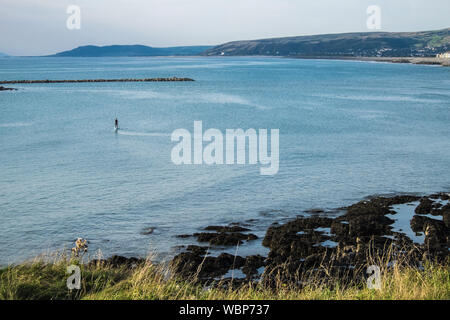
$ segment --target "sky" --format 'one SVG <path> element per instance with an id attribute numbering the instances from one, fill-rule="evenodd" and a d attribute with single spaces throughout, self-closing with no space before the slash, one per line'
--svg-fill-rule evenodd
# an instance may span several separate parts
<path id="1" fill-rule="evenodd" d="M 441 29 L 450 27 L 450 0 L 445 0 L 0 0 L 0 52 L 12 55 L 47 55 L 85 45 L 140 44 L 157 47 L 188 45 L 218 45 L 229 41 L 330 33 L 380 31 L 419 31 Z M 366 22 L 368 18 L 367 9 L 371 5 L 377 5 L 380 9 L 381 30 L 368 30 Z M 67 12 L 68 5 L 77 5 L 80 9 L 80 29 L 67 29 L 67 21 L 70 16 Z"/>

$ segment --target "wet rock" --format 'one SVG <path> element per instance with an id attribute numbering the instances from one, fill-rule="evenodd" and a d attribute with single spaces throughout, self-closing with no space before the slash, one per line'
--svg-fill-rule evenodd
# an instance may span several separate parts
<path id="1" fill-rule="evenodd" d="M 438 220 L 431 218 L 418 215 L 415 215 L 411 221 L 411 228 L 416 232 L 425 232 L 426 227 L 429 225 L 435 226 L 437 229 L 441 230 L 441 232 L 445 233 L 448 229 L 443 221 Z"/>
<path id="2" fill-rule="evenodd" d="M 447 204 L 442 206 L 438 209 L 434 210 L 433 215 L 438 215 L 442 216 L 444 220 L 447 218 L 444 218 L 450 214 L 450 203 Z"/>
<path id="3" fill-rule="evenodd" d="M 244 266 L 245 260 L 243 257 L 239 256 L 232 255 L 227 253 L 222 253 L 216 258 L 217 263 L 221 265 L 228 266 L 228 269 L 238 269 Z"/>
<path id="4" fill-rule="evenodd" d="M 266 235 L 263 241 L 263 245 L 271 248 L 267 260 L 266 269 L 264 273 L 264 281 L 272 281 L 271 277 L 275 275 L 281 276 L 286 279 L 293 278 L 311 265 L 316 262 L 315 258 L 327 253 L 336 250 L 321 246 L 322 242 L 332 239 L 325 231 L 318 231 L 317 228 L 330 228 L 333 221 L 331 218 L 319 217 L 311 217 L 309 218 L 298 218 L 283 225 L 273 225 L 267 230 Z"/>
<path id="5" fill-rule="evenodd" d="M 349 237 L 363 236 L 368 237 L 376 235 L 378 236 L 385 235 L 391 235 L 391 230 L 390 225 L 394 223 L 395 221 L 383 215 L 377 215 L 367 214 L 369 215 L 364 215 L 348 217 L 349 228 L 348 233 L 346 236 Z"/>
<path id="6" fill-rule="evenodd" d="M 326 212 L 322 209 L 318 208 L 312 208 L 304 211 L 306 212 L 304 213 L 315 214 L 320 214 Z"/>
<path id="7" fill-rule="evenodd" d="M 264 266 L 265 266 L 265 262 L 266 258 L 260 255 L 252 255 L 245 258 L 245 262 L 242 268 L 243 273 L 247 275 L 249 278 L 253 276 L 258 274 L 258 269 Z"/>
<path id="8" fill-rule="evenodd" d="M 197 277 L 199 281 L 206 280 L 212 280 L 216 277 L 226 274 L 228 270 L 241 268 L 245 264 L 245 259 L 239 256 L 234 256 L 227 253 L 223 253 L 216 257 L 204 256 L 198 252 L 185 252 L 179 254 L 171 261 L 171 265 L 174 267 L 176 272 L 187 277 Z"/>
<path id="9" fill-rule="evenodd" d="M 448 195 L 446 194 L 438 194 L 427 197 L 423 197 L 420 201 L 419 205 L 416 207 L 415 212 L 417 214 L 443 215 L 445 212 L 449 212 L 450 210 L 450 203 L 445 205 L 436 201 L 437 200 L 448 200 Z"/>
<path id="10" fill-rule="evenodd" d="M 425 197 L 426 198 L 421 199 L 420 203 L 417 207 L 415 211 L 416 214 L 425 214 L 438 215 L 442 215 L 443 208 L 447 209 L 448 204 L 445 206 L 438 202 L 436 202 L 430 199 Z"/>
<path id="11" fill-rule="evenodd" d="M 421 232 L 425 234 L 425 241 L 424 245 L 425 249 L 433 251 L 442 251 L 447 252 L 448 250 L 449 244 L 448 240 L 450 235 L 450 230 L 448 226 L 442 221 L 418 215 L 415 215 L 411 221 L 411 229 L 415 232 Z"/>
<path id="12" fill-rule="evenodd" d="M 419 232 L 423 232 L 424 227 L 425 223 L 429 220 L 431 220 L 430 218 L 418 215 L 414 215 L 410 222 L 411 229 L 415 232 L 417 233 Z"/>
<path id="13" fill-rule="evenodd" d="M 258 239 L 258 237 L 251 233 L 242 233 L 245 232 L 250 231 L 250 229 L 241 226 L 237 223 L 232 223 L 227 226 L 207 226 L 202 230 L 209 231 L 217 231 L 215 232 L 203 232 L 195 233 L 192 235 L 182 234 L 184 235 L 176 235 L 180 238 L 196 237 L 198 242 L 207 242 L 211 245 L 222 246 L 233 246 L 243 244 L 244 241 L 249 241 Z"/>
<path id="14" fill-rule="evenodd" d="M 385 215 L 393 212 L 390 208 L 392 205 L 403 204 L 416 201 L 421 198 L 416 196 L 402 195 L 404 196 L 384 197 L 380 197 L 372 198 L 368 200 L 364 200 L 350 206 L 346 208 L 347 212 L 346 216 L 350 216 L 354 215 L 358 216 L 365 215 Z"/>
<path id="15" fill-rule="evenodd" d="M 1 86 L 0 87 L 0 91 L 14 91 L 18 89 L 13 88 L 9 88 Z"/>
<path id="16" fill-rule="evenodd" d="M 188 238 L 193 236 L 194 235 L 186 234 L 182 234 L 180 235 L 176 235 L 177 238 Z"/>
<path id="17" fill-rule="evenodd" d="M 447 242 L 448 232 L 446 229 L 445 225 L 439 223 L 440 221 L 437 223 L 427 223 L 424 230 L 425 236 L 425 245 L 429 250 L 433 250 L 440 251 L 447 250 L 448 244 Z"/>
<path id="18" fill-rule="evenodd" d="M 390 197 L 377 197 L 361 201 L 343 209 L 343 214 L 334 218 L 319 216 L 305 217 L 301 216 L 282 224 L 275 222 L 267 230 L 262 244 L 270 249 L 267 258 L 257 255 L 252 255 L 245 258 L 224 254 L 214 257 L 205 257 L 206 248 L 194 246 L 173 259 L 181 266 L 178 270 L 186 274 L 196 274 L 205 281 L 224 274 L 231 269 L 241 269 L 247 277 L 236 282 L 230 279 L 232 286 L 257 279 L 259 268 L 264 267 L 264 272 L 260 280 L 270 286 L 277 284 L 281 281 L 304 286 L 312 279 L 326 283 L 333 283 L 337 278 L 344 283 L 356 280 L 361 281 L 367 277 L 365 271 L 369 263 L 373 264 L 373 257 L 384 257 L 393 253 L 407 255 L 410 264 L 419 266 L 424 258 L 445 261 L 449 254 L 449 224 L 450 204 L 443 205 L 434 200 L 446 198 L 442 193 L 433 196 L 423 197 L 405 195 Z M 257 237 L 243 232 L 250 231 L 236 224 L 227 226 L 208 226 L 204 231 L 217 231 L 193 234 L 199 241 L 219 245 L 234 245 Z M 412 203 L 420 200 L 421 206 L 410 222 L 412 231 L 423 233 L 426 237 L 423 245 L 416 244 L 402 231 L 392 230 L 397 214 L 392 208 L 393 205 Z M 430 208 L 435 215 L 442 215 L 443 221 L 420 215 L 424 213 L 430 214 Z"/>
<path id="19" fill-rule="evenodd" d="M 299 279 L 306 276 L 322 277 L 326 279 L 336 276 L 352 279 L 362 279 L 366 276 L 364 271 L 372 256 L 384 255 L 392 248 L 406 254 L 419 264 L 424 250 L 430 250 L 443 257 L 443 248 L 448 248 L 448 227 L 444 222 L 417 215 L 411 221 L 412 229 L 425 233 L 425 243 L 423 247 L 417 247 L 404 233 L 392 231 L 392 225 L 395 221 L 385 215 L 392 214 L 395 220 L 396 212 L 391 209 L 393 205 L 404 204 L 422 200 L 423 208 L 429 203 L 426 199 L 415 196 L 404 195 L 392 197 L 377 197 L 361 201 L 346 208 L 346 213 L 333 219 L 320 217 L 299 218 L 281 225 L 272 225 L 267 231 L 262 244 L 271 249 L 269 253 L 263 279 L 268 284 L 275 283 L 275 276 L 279 280 L 300 283 Z M 337 246 L 327 248 L 324 244 L 325 239 L 336 242 Z M 438 210 L 438 206 L 433 206 L 433 202 L 431 207 Z M 330 228 L 329 232 L 325 232 L 325 228 Z"/>
<path id="20" fill-rule="evenodd" d="M 439 193 L 431 195 L 428 197 L 431 199 L 435 199 L 435 200 L 439 199 L 444 200 L 450 200 L 450 193 Z"/>
<path id="21" fill-rule="evenodd" d="M 257 239 L 257 236 L 253 234 L 245 234 L 237 232 L 224 232 L 212 233 L 206 232 L 204 233 L 194 233 L 193 236 L 197 237 L 197 241 L 202 242 L 209 242 L 210 245 L 214 245 L 229 246 L 239 245 L 243 243 L 243 241 L 248 241 Z"/>
<path id="22" fill-rule="evenodd" d="M 346 215 L 332 222 L 331 231 L 340 239 L 338 240 L 348 243 L 354 243 L 357 237 L 366 238 L 374 236 L 390 235 L 392 234 L 390 225 L 394 223 L 395 221 L 383 215 L 370 215 L 372 214 L 358 216 L 354 214 L 350 216 Z"/>
<path id="23" fill-rule="evenodd" d="M 447 228 L 450 228 L 450 208 L 448 209 L 447 209 L 442 213 L 443 219 L 443 221 Z"/>
<path id="24" fill-rule="evenodd" d="M 338 218 L 334 220 L 331 225 L 331 233 L 335 234 L 343 238 L 345 238 L 349 236 L 350 234 L 350 226 L 348 221 Z"/>
<path id="25" fill-rule="evenodd" d="M 433 208 L 433 201 L 426 197 L 425 197 L 421 199 L 419 205 L 416 207 L 415 212 L 417 214 L 429 214 L 432 212 Z"/>
<path id="26" fill-rule="evenodd" d="M 209 226 L 203 229 L 203 230 L 208 231 L 227 232 L 239 232 L 250 231 L 250 229 L 236 225 L 232 225 L 228 226 Z"/>
<path id="27" fill-rule="evenodd" d="M 333 221 L 331 218 L 317 217 L 313 217 L 309 218 L 298 218 L 283 225 L 273 225 L 269 227 L 263 240 L 262 244 L 267 247 L 271 248 L 279 246 L 279 242 L 286 242 L 290 239 L 295 241 L 299 239 L 299 232 L 311 231 L 317 228 L 322 227 L 327 228 L 331 227 Z M 325 237 L 321 239 L 326 240 Z M 304 240 L 308 240 L 305 237 Z"/>
<path id="28" fill-rule="evenodd" d="M 189 252 L 182 252 L 174 257 L 169 264 L 174 268 L 174 271 L 184 276 L 190 277 L 194 276 L 201 271 L 201 265 L 205 258 L 201 254 L 197 253 Z"/>
<path id="29" fill-rule="evenodd" d="M 331 231 L 332 232 L 342 239 L 339 240 L 354 244 L 356 237 L 366 238 L 375 236 L 392 235 L 391 226 L 395 221 L 385 215 L 389 214 L 393 214 L 395 219 L 395 212 L 390 208 L 394 205 L 409 203 L 416 201 L 421 198 L 415 196 L 403 195 L 405 196 L 383 197 L 373 198 L 368 200 L 364 200 L 348 207 L 346 214 L 335 219 L 332 224 Z"/>
<path id="30" fill-rule="evenodd" d="M 208 251 L 209 248 L 207 247 L 192 245 L 188 245 L 190 246 L 187 246 L 186 250 L 194 254 L 199 255 L 206 255 Z"/>

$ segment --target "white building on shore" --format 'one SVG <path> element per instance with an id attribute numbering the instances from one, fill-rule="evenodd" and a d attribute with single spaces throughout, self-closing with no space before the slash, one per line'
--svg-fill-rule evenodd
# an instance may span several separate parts
<path id="1" fill-rule="evenodd" d="M 439 54 L 436 55 L 437 58 L 450 59 L 450 51 L 447 51 L 447 52 Z"/>

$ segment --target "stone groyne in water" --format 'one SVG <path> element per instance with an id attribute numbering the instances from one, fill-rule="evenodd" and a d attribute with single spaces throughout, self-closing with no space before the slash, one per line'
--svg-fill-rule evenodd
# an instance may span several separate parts
<path id="1" fill-rule="evenodd" d="M 133 78 L 117 79 L 92 79 L 70 80 L 14 80 L 10 80 L 0 81 L 0 84 L 22 84 L 45 83 L 75 83 L 108 82 L 179 82 L 196 81 L 190 78 L 184 78 L 172 77 L 170 78 L 149 78 L 137 79 Z"/>

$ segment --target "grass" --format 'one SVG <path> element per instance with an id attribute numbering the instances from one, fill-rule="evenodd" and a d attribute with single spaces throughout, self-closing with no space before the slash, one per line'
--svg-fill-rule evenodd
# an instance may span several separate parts
<path id="1" fill-rule="evenodd" d="M 274 288 L 265 287 L 261 284 L 253 284 L 249 283 L 238 289 L 229 288 L 225 289 L 220 286 L 210 287 L 203 287 L 193 279 L 181 279 L 173 274 L 168 266 L 152 264 L 148 258 L 146 263 L 131 269 L 93 265 L 89 266 L 80 259 L 68 258 L 63 255 L 58 255 L 51 261 L 42 257 L 17 265 L 9 266 L 0 270 L 0 300 L 82 299 L 95 300 L 134 299 L 159 300 L 163 299 L 212 300 L 272 300 L 317 299 L 336 300 L 359 299 L 367 300 L 380 299 L 396 300 L 411 299 L 450 299 L 450 271 L 448 266 L 431 263 L 426 263 L 423 270 L 398 264 L 390 268 L 382 268 L 380 290 L 369 289 L 365 283 L 354 283 L 345 287 L 341 285 L 338 279 L 333 283 L 326 285 L 319 281 L 309 281 L 307 286 L 301 289 L 277 280 Z M 73 264 L 79 265 L 82 277 L 80 290 L 67 290 L 66 282 L 69 275 L 66 271 L 66 267 Z"/>

